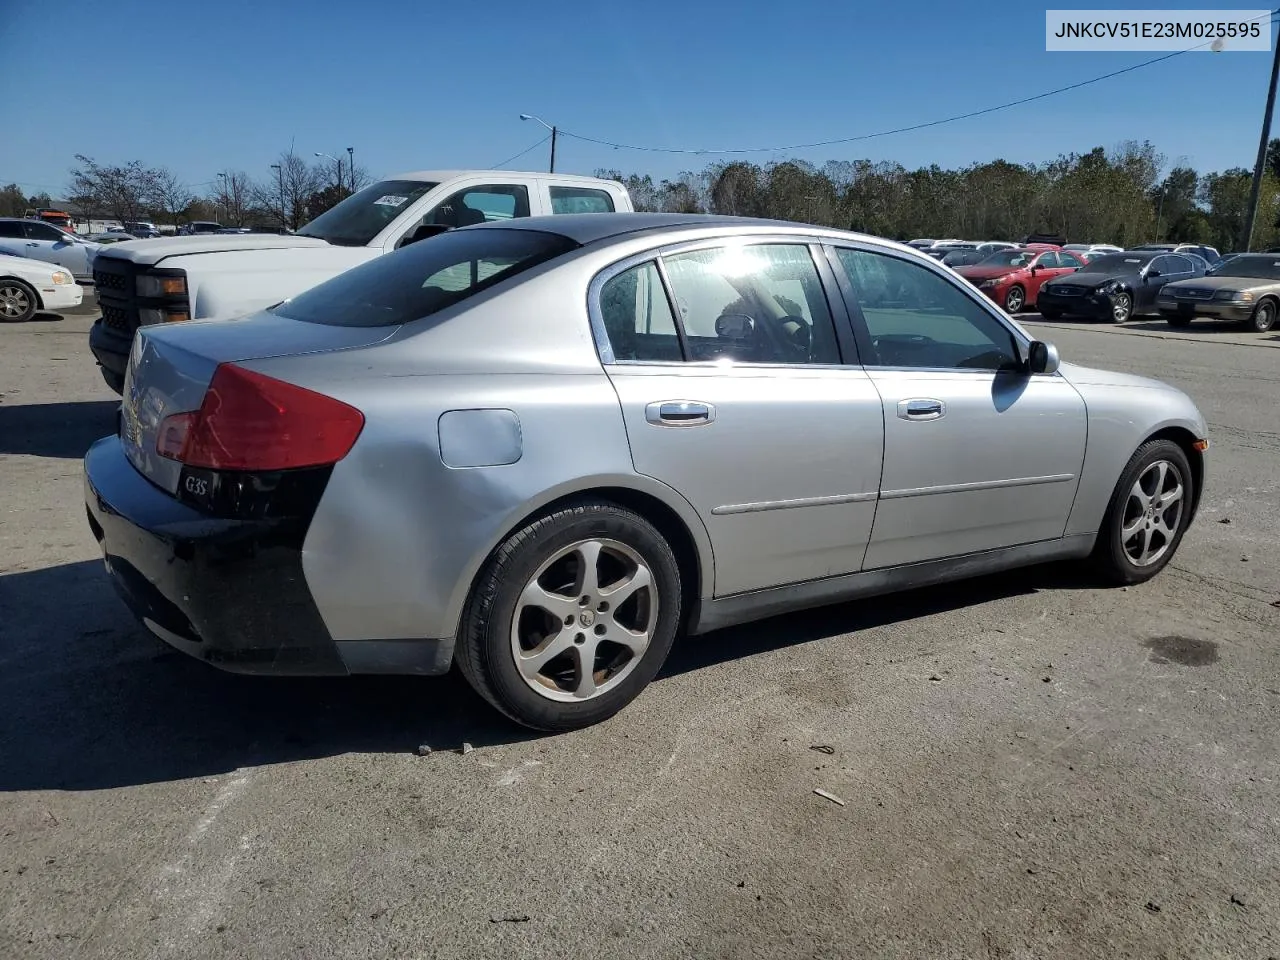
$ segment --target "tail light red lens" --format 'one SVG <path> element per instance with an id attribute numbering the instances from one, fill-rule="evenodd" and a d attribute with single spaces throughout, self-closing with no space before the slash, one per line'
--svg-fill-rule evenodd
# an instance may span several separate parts
<path id="1" fill-rule="evenodd" d="M 217 368 L 198 411 L 173 414 L 162 422 L 157 440 L 157 453 L 190 466 L 216 470 L 271 471 L 334 464 L 348 454 L 364 426 L 364 418 L 359 410 L 327 396 L 233 365 L 224 363 Z"/>

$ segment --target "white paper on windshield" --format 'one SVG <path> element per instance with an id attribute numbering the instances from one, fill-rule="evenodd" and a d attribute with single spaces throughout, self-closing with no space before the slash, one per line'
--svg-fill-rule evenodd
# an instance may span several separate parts
<path id="1" fill-rule="evenodd" d="M 407 202 L 408 198 L 404 196 L 390 195 L 380 197 L 373 202 L 377 205 L 383 205 L 393 207 L 398 207 Z"/>

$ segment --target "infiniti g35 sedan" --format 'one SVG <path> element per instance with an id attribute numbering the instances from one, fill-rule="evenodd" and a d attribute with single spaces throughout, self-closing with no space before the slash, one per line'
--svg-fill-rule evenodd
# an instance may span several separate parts
<path id="1" fill-rule="evenodd" d="M 296 674 L 443 673 L 455 662 L 478 692 L 509 717 L 534 729 L 563 730 L 598 722 L 621 709 L 655 677 L 677 636 L 803 608 L 1057 559 L 1090 558 L 1113 583 L 1143 582 L 1169 563 L 1196 511 L 1206 470 L 1206 422 L 1185 394 L 1152 380 L 1069 365 L 948 268 L 902 244 L 796 224 L 698 216 L 592 214 L 528 219 L 461 228 L 368 263 L 250 318 L 144 328 L 130 357 L 117 436 L 100 439 L 85 456 L 87 515 L 114 584 L 143 624 L 172 646 L 229 671 Z"/>

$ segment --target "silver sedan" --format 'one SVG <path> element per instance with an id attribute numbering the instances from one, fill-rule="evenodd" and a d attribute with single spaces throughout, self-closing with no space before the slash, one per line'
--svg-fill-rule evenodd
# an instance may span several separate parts
<path id="1" fill-rule="evenodd" d="M 443 673 L 453 662 L 496 708 L 528 727 L 559 731 L 598 722 L 624 707 L 656 675 L 676 638 L 755 618 L 1053 560 L 1087 557 L 1111 583 L 1139 583 L 1168 564 L 1195 513 L 1206 475 L 1206 423 L 1188 396 L 1160 382 L 1067 364 L 954 274 L 911 248 L 870 237 L 784 223 L 689 216 L 599 214 L 526 219 L 459 229 L 361 266 L 252 318 L 143 328 L 130 359 L 118 435 L 98 441 L 85 456 L 88 519 L 118 590 L 149 629 L 173 646 L 230 671 L 300 674 Z"/>

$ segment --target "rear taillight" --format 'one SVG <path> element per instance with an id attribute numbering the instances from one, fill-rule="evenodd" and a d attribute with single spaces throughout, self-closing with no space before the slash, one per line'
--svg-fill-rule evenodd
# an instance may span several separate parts
<path id="1" fill-rule="evenodd" d="M 162 421 L 157 439 L 157 453 L 189 466 L 216 470 L 269 471 L 333 464 L 349 453 L 365 423 L 360 411 L 336 399 L 230 364 L 219 365 L 197 411 L 174 414 Z"/>

